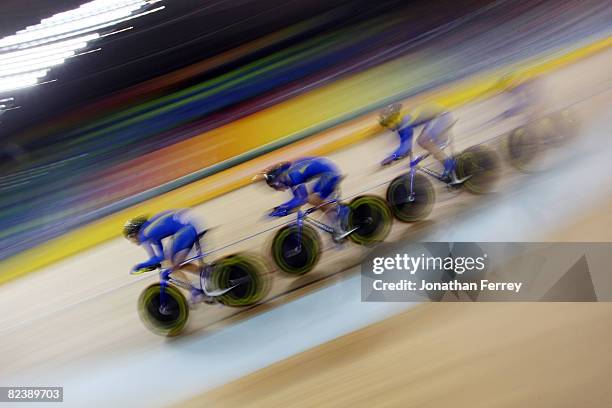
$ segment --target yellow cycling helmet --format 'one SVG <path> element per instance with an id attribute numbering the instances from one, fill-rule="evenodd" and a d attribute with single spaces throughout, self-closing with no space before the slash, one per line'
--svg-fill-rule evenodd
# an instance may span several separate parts
<path id="1" fill-rule="evenodd" d="M 130 219 L 125 223 L 123 229 L 123 236 L 129 240 L 134 240 L 137 236 L 143 226 L 148 220 L 148 216 L 142 215 Z"/>
<path id="2" fill-rule="evenodd" d="M 379 121 L 380 125 L 387 128 L 391 127 L 399 121 L 401 114 L 402 105 L 399 103 L 395 103 L 388 106 L 382 110 L 379 114 Z"/>

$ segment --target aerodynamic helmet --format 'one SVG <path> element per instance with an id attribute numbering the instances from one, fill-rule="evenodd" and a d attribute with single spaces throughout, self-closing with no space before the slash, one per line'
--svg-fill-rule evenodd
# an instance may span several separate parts
<path id="1" fill-rule="evenodd" d="M 147 216 L 138 216 L 128 220 L 124 225 L 123 229 L 123 233 L 124 237 L 128 239 L 132 239 L 136 238 L 141 229 L 143 225 L 147 222 L 148 218 Z"/>
<path id="2" fill-rule="evenodd" d="M 279 177 L 291 167 L 291 163 L 287 161 L 283 161 L 272 166 L 266 169 L 259 175 L 258 179 L 264 179 L 269 186 L 276 189 L 281 186 L 281 182 Z"/>
<path id="3" fill-rule="evenodd" d="M 384 108 L 379 114 L 379 121 L 380 125 L 384 127 L 388 127 L 392 125 L 398 119 L 401 112 L 402 106 L 400 103 L 394 103 Z"/>

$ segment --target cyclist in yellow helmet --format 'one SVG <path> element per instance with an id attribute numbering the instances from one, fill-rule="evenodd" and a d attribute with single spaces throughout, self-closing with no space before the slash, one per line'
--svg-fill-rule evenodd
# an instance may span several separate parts
<path id="1" fill-rule="evenodd" d="M 455 122 L 452 114 L 439 104 L 431 103 L 424 104 L 406 113 L 402 113 L 402 105 L 398 103 L 389 106 L 382 111 L 379 116 L 379 123 L 384 127 L 396 132 L 400 139 L 400 144 L 397 149 L 382 161 L 381 165 L 388 165 L 407 156 L 412 148 L 412 142 L 415 128 L 423 127 L 417 139 L 418 145 L 430 152 L 444 167 L 443 176 L 451 182 L 457 179 L 455 173 L 455 160 L 447 155 L 443 150 L 449 139 L 451 130 Z"/>

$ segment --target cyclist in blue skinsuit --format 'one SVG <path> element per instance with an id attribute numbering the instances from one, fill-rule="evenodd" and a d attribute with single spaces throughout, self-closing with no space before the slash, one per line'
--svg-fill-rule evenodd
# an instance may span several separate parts
<path id="1" fill-rule="evenodd" d="M 268 185 L 278 191 L 291 189 L 293 196 L 290 200 L 274 208 L 269 216 L 278 217 L 285 216 L 307 203 L 316 206 L 328 200 L 337 198 L 339 184 L 342 178 L 338 168 L 330 161 L 324 158 L 313 157 L 315 158 L 304 158 L 291 162 L 282 162 L 267 169 L 254 178 L 257 180 L 264 179 Z M 346 224 L 349 210 L 347 206 L 335 204 L 321 207 L 335 229 L 334 240 L 341 241 L 346 235 Z M 306 185 L 311 182 L 315 182 L 312 188 Z"/>
<path id="2" fill-rule="evenodd" d="M 132 267 L 132 274 L 152 269 L 164 261 L 170 262 L 170 267 L 163 272 L 167 276 L 174 272 L 185 259 L 198 240 L 198 231 L 193 218 L 187 210 L 178 210 L 176 211 L 166 211 L 149 218 L 141 216 L 128 220 L 124 226 L 123 233 L 126 238 L 133 243 L 144 247 L 149 255 L 149 259 Z M 191 293 L 193 301 L 203 300 L 203 291 L 196 290 Z M 170 238 L 169 247 L 164 249 L 161 241 L 166 238 Z"/>
<path id="3" fill-rule="evenodd" d="M 510 106 L 494 119 L 507 119 L 523 115 L 526 122 L 531 122 L 543 116 L 545 105 L 543 98 L 542 81 L 539 77 L 529 77 L 524 73 L 516 72 L 514 73 L 507 73 L 500 78 L 496 84 L 497 89 L 505 96 L 508 101 Z"/>
<path id="4" fill-rule="evenodd" d="M 423 148 L 431 153 L 444 167 L 443 177 L 449 182 L 458 182 L 455 172 L 455 160 L 444 153 L 443 148 L 448 142 L 451 129 L 455 122 L 451 113 L 445 110 L 442 106 L 435 104 L 427 104 L 417 108 L 402 116 L 402 105 L 398 103 L 389 106 L 380 113 L 379 122 L 384 127 L 397 132 L 400 139 L 400 146 L 389 156 L 382 161 L 382 166 L 407 157 L 412 147 L 412 141 L 415 129 L 423 125 L 421 132 L 417 138 L 417 143 Z"/>

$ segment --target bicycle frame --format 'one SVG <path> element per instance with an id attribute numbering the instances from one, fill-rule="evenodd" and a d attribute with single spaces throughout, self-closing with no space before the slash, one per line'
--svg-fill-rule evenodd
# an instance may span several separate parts
<path id="1" fill-rule="evenodd" d="M 298 227 L 298 245 L 295 249 L 296 252 L 300 252 L 301 248 L 302 238 L 301 240 L 304 223 L 307 223 L 315 227 L 320 230 L 325 232 L 331 235 L 334 233 L 334 228 L 320 221 L 310 218 L 309 215 L 315 212 L 326 205 L 335 204 L 341 205 L 339 199 L 333 199 L 324 202 L 316 206 L 309 208 L 304 211 L 298 210 L 296 220 L 296 224 Z"/>
<path id="2" fill-rule="evenodd" d="M 204 261 L 204 257 L 208 255 L 202 251 L 199 236 L 198 239 L 195 243 L 196 255 L 183 261 L 176 268 L 172 269 L 168 268 L 160 270 L 160 303 L 161 305 L 165 304 L 166 298 L 166 288 L 171 284 L 190 291 L 196 290 L 200 290 L 200 288 L 195 287 L 193 284 L 171 276 L 174 271 L 182 267 L 195 261 L 197 261 L 199 265 L 199 273 L 201 289 L 206 296 L 214 297 L 221 296 L 239 285 L 234 285 L 226 289 L 209 291 L 206 286 L 209 276 L 205 273 L 210 273 L 210 265 Z"/>
<path id="3" fill-rule="evenodd" d="M 326 232 L 330 234 L 334 234 L 334 228 L 320 221 L 309 218 L 309 215 L 315 212 L 324 206 L 332 204 L 336 204 L 340 205 L 339 199 L 332 199 L 334 200 L 329 200 L 318 205 L 310 208 L 305 211 L 298 211 L 297 216 L 297 221 L 299 226 L 303 225 L 305 221 L 321 230 Z"/>

